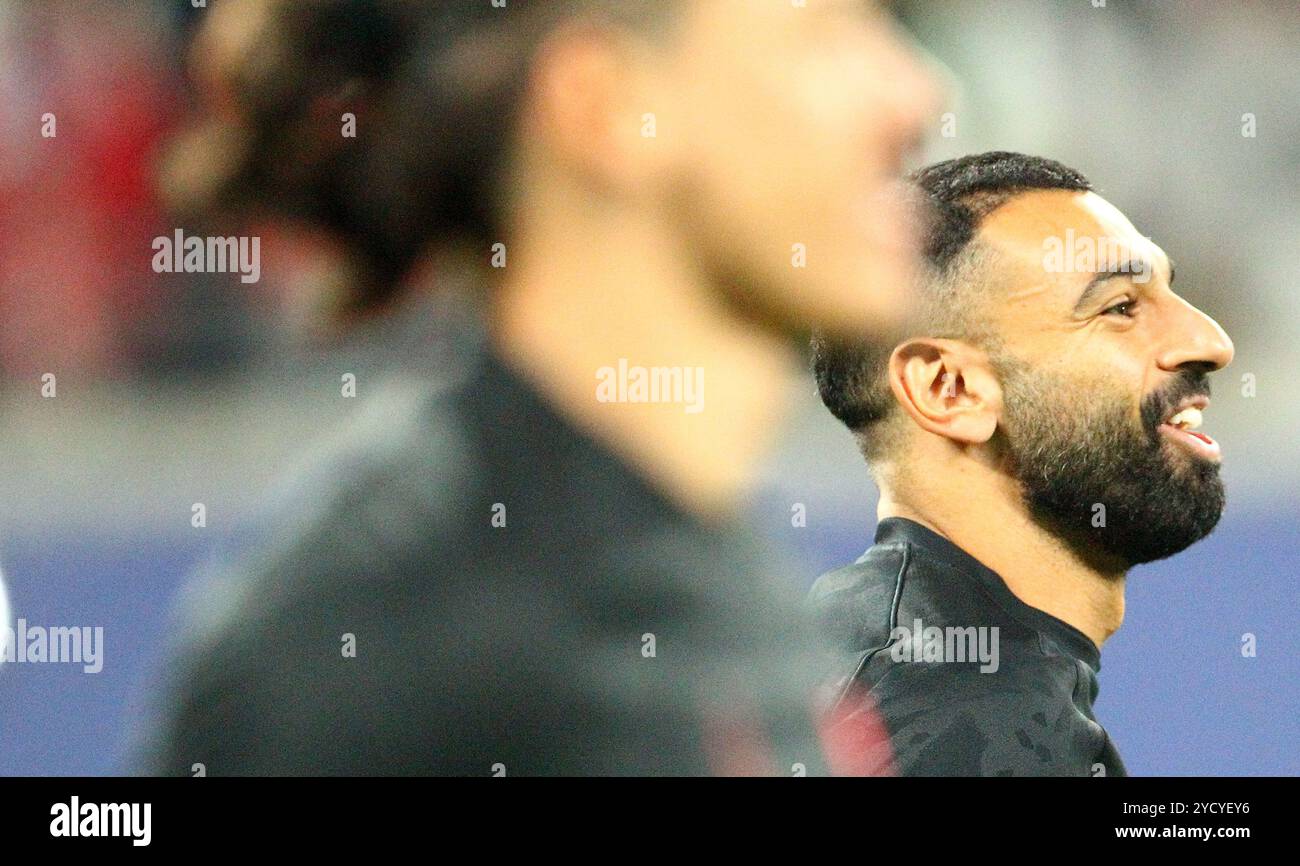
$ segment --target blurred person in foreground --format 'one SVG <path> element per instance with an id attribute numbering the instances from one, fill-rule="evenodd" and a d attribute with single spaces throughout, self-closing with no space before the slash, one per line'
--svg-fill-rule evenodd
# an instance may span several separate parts
<path id="1" fill-rule="evenodd" d="M 924 246 L 920 325 L 893 348 L 815 340 L 817 380 L 824 403 L 856 434 L 880 490 L 875 544 L 857 562 L 821 577 L 810 592 L 811 607 L 836 652 L 830 681 L 839 719 L 851 723 L 856 713 L 882 717 L 892 742 L 867 744 L 864 753 L 877 772 L 911 775 L 1125 775 L 1123 761 L 1093 712 L 1102 644 L 1122 625 L 1126 573 L 1134 566 L 1176 554 L 1213 531 L 1225 504 L 1218 443 L 1198 429 L 1210 397 L 1207 374 L 1230 363 L 1234 346 L 1217 323 L 1173 292 L 1174 267 L 1164 251 L 1145 237 L 1078 172 L 1047 159 L 997 151 L 935 164 L 915 176 L 936 213 Z"/>
<path id="2" fill-rule="evenodd" d="M 212 116 L 169 169 L 185 197 L 234 213 L 279 213 L 323 228 L 350 257 L 345 310 L 356 315 L 390 306 L 420 258 L 506 265 L 480 271 L 487 346 L 425 392 L 379 407 L 382 417 L 318 470 L 323 482 L 286 505 L 270 544 L 201 587 L 163 733 L 148 757 L 152 772 L 210 774 L 783 774 L 825 771 L 813 720 L 813 670 L 786 572 L 735 519 L 798 373 L 798 336 L 815 327 L 861 341 L 896 333 L 906 312 L 912 245 L 905 211 L 889 190 L 936 99 L 932 83 L 881 12 L 864 3 L 760 4 L 736 0 L 409 3 L 226 2 L 207 21 L 194 55 Z M 357 140 L 339 139 L 340 113 L 357 114 Z M 222 158 L 196 159 L 205 139 Z"/>

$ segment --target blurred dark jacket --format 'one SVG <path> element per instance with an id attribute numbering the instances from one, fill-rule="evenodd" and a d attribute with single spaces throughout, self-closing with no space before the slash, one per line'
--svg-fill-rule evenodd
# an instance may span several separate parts
<path id="1" fill-rule="evenodd" d="M 815 678 L 788 571 L 754 538 L 736 527 L 707 528 L 660 496 L 612 455 L 551 411 L 515 374 L 489 355 L 477 353 L 458 383 L 441 390 L 418 387 L 374 399 L 369 416 L 312 473 L 272 525 L 268 545 L 199 585 L 185 631 L 187 644 L 172 672 L 162 726 L 145 755 L 145 770 L 159 774 L 253 774 L 781 774 L 824 772 L 811 720 L 810 686 Z"/>

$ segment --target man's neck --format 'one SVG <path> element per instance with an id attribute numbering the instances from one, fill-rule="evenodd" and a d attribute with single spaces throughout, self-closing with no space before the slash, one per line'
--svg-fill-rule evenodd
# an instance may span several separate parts
<path id="1" fill-rule="evenodd" d="M 1099 647 L 1123 624 L 1125 572 L 1105 572 L 1085 562 L 1063 542 L 1032 519 L 1014 481 L 988 467 L 967 463 L 962 468 L 924 474 L 928 479 L 943 478 L 938 484 L 899 482 L 895 492 L 882 485 L 877 517 L 904 517 L 923 525 L 943 536 L 1002 577 L 1011 591 L 1022 601 L 1071 625 L 1087 636 Z"/>
<path id="2" fill-rule="evenodd" d="M 668 497 L 704 519 L 736 509 L 766 453 L 798 370 L 794 352 L 782 341 L 740 321 L 726 309 L 654 220 L 628 216 L 600 220 L 575 218 L 576 226 L 541 222 L 512 245 L 505 278 L 493 293 L 488 325 L 495 348 L 563 414 L 619 454 Z M 622 389 L 637 372 L 664 367 L 703 389 L 680 401 L 663 392 L 647 394 L 669 402 L 635 402 L 636 388 Z M 605 403 L 597 393 L 602 374 L 623 379 L 603 394 L 617 401 Z"/>

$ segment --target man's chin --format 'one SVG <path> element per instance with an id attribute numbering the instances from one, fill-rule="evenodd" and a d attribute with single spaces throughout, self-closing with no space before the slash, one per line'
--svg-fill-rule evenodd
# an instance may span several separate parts
<path id="1" fill-rule="evenodd" d="M 1218 513 L 1210 515 L 1193 525 L 1166 526 L 1162 533 L 1144 533 L 1140 543 L 1128 545 L 1114 552 L 1125 557 L 1130 567 L 1165 559 L 1182 552 L 1210 535 L 1216 527 L 1222 515 L 1221 509 Z"/>
<path id="2" fill-rule="evenodd" d="M 1061 539 L 1090 566 L 1103 573 L 1111 573 L 1174 556 L 1210 535 L 1221 519 L 1226 500 L 1225 489 L 1219 477 L 1219 464 L 1197 459 L 1192 463 L 1180 458 L 1159 478 L 1132 478 L 1105 494 L 1077 496 L 1083 488 L 1075 487 L 1068 503 L 1045 496 L 1030 497 L 1029 508 L 1039 523 Z"/>

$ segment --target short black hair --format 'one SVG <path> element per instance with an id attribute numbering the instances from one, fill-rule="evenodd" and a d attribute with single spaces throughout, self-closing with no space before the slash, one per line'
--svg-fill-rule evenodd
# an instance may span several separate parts
<path id="1" fill-rule="evenodd" d="M 953 281 L 962 282 L 959 265 L 985 217 L 1012 198 L 1027 191 L 1054 189 L 1088 192 L 1093 186 L 1083 174 L 1054 160 L 1012 152 L 993 151 L 935 163 L 911 174 L 907 180 L 921 192 L 927 210 L 921 248 L 924 264 L 920 305 L 927 325 L 949 331 L 960 318 L 966 300 L 945 291 Z M 884 372 L 894 347 L 836 343 L 820 336 L 813 336 L 813 369 L 821 399 L 831 413 L 858 435 L 888 415 L 893 401 Z M 873 456 L 873 443 L 863 440 L 863 447 L 869 459 Z M 961 335 L 933 333 L 929 336 L 956 336 Z"/>

